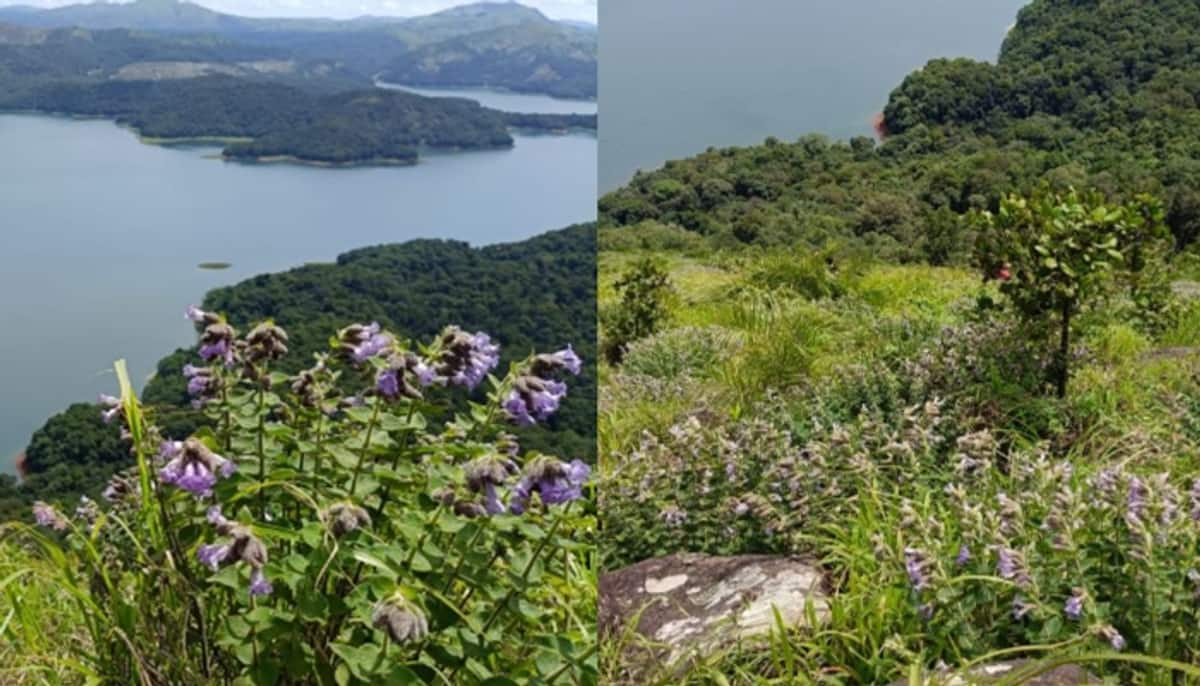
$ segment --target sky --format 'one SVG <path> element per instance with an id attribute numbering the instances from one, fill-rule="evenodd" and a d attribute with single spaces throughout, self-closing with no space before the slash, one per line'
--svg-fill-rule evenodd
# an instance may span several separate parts
<path id="1" fill-rule="evenodd" d="M 270 17 L 320 17 L 351 18 L 364 15 L 383 15 L 414 16 L 428 14 L 457 5 L 467 4 L 473 0 L 191 0 L 196 3 L 222 12 L 245 16 Z M 551 18 L 596 22 L 598 0 L 522 0 L 522 4 L 537 8 Z M 0 5 L 28 5 L 46 8 L 80 3 L 88 0 L 0 0 Z"/>

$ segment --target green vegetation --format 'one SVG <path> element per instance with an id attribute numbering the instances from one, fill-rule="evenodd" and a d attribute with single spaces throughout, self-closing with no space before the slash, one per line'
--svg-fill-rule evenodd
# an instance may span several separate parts
<path id="1" fill-rule="evenodd" d="M 594 35 L 580 29 L 559 26 L 535 12 L 520 22 L 488 20 L 491 10 L 484 10 L 482 20 L 453 13 L 403 37 L 387 34 L 360 46 L 360 32 L 335 30 L 330 41 L 312 43 L 321 33 L 283 34 L 220 30 L 220 22 L 207 34 L 149 33 L 128 29 L 28 28 L 0 24 L 0 110 L 45 112 L 114 119 L 134 129 L 147 143 L 208 142 L 224 145 L 224 157 L 237 160 L 292 161 L 325 165 L 410 164 L 418 159 L 420 148 L 479 149 L 512 146 L 511 128 L 555 133 L 571 129 L 596 129 L 595 115 L 512 114 L 491 110 L 463 98 L 430 98 L 374 86 L 374 77 L 418 42 L 426 52 L 438 48 L 418 36 L 469 43 L 478 32 L 484 32 L 489 47 L 482 58 L 500 72 L 479 74 L 480 67 L 458 66 L 448 81 L 429 73 L 417 81 L 434 85 L 490 85 L 536 92 L 586 89 L 584 74 L 595 74 Z M 138 5 L 88 5 L 80 19 L 86 25 L 110 25 L 92 15 L 113 11 L 137 27 L 138 7 L 164 17 L 209 12 L 198 7 L 172 3 L 175 9 L 144 0 Z M 512 71 L 543 59 L 539 51 L 561 40 L 560 33 L 577 37 L 570 64 L 552 58 L 519 83 Z M 496 57 L 500 45 L 515 48 L 511 32 L 519 32 L 518 67 Z M 371 64 L 342 55 L 347 50 L 372 49 L 381 62 Z M 578 41 L 593 43 L 590 59 Z M 63 11 L 53 16 L 76 17 L 75 13 Z"/>
<path id="2" fill-rule="evenodd" d="M 601 201 L 601 226 L 670 225 L 695 233 L 712 247 L 762 246 L 857 247 L 888 260 L 959 264 L 970 254 L 971 231 L 960 218 L 971 209 L 998 209 L 1000 197 L 1013 191 L 1029 191 L 1044 181 L 1058 190 L 1094 188 L 1111 197 L 1128 198 L 1150 192 L 1165 202 L 1168 224 L 1180 250 L 1191 244 L 1200 230 L 1198 145 L 1192 133 L 1200 122 L 1200 65 L 1192 48 L 1200 9 L 1185 0 L 1148 3 L 1091 0 L 1082 3 L 1034 2 L 1022 11 L 995 65 L 964 60 L 936 60 L 907 78 L 892 94 L 884 113 L 882 145 L 865 136 L 841 143 L 810 135 L 792 144 L 770 139 L 764 145 L 741 149 L 712 149 L 694 158 L 667 163 L 660 171 L 642 174 Z"/>
<path id="3" fill-rule="evenodd" d="M 115 366 L 122 396 L 103 399 L 107 419 L 124 427 L 123 448 L 135 456 L 136 466 L 110 481 L 103 505 L 84 499 L 72 513 L 41 502 L 33 507 L 36 524 L 0 524 L 0 611 L 0 664 L 6 683 L 233 684 L 440 684 L 595 683 L 594 517 L 587 465 L 525 450 L 506 429 L 532 412 L 540 422 L 553 413 L 532 388 L 567 382 L 581 369 L 571 350 L 526 357 L 493 377 L 499 357 L 489 337 L 448 327 L 428 342 L 410 343 L 379 327 L 350 326 L 337 333 L 307 370 L 290 376 L 275 366 L 288 356 L 288 333 L 268 320 L 242 336 L 217 314 L 192 309 L 188 315 L 202 326 L 208 366 L 190 371 L 208 425 L 183 441 L 168 441 L 135 396 L 123 363 Z M 478 397 L 446 426 L 429 420 L 444 399 L 478 387 Z M 342 386 L 352 386 L 355 400 L 347 403 Z"/>
<path id="4" fill-rule="evenodd" d="M 291 354 L 277 368 L 293 374 L 310 365 L 311 355 L 327 348 L 329 332 L 348 321 L 376 321 L 390 329 L 424 337 L 436 334 L 439 321 L 453 321 L 466 329 L 487 331 L 503 343 L 502 365 L 522 359 L 532 351 L 571 342 L 585 361 L 583 373 L 573 383 L 562 412 L 543 425 L 514 430 L 526 447 L 593 461 L 595 453 L 595 227 L 583 225 L 545 234 L 520 243 L 474 248 L 460 242 L 427 240 L 358 250 L 340 256 L 336 264 L 310 265 L 279 274 L 264 275 L 209 293 L 203 307 L 226 313 L 235 325 L 244 326 L 268 318 L 289 329 Z M 116 429 L 100 422 L 94 405 L 80 405 L 50 419 L 36 435 L 28 451 L 28 480 L 20 487 L 0 481 L 0 520 L 26 517 L 32 500 L 71 504 L 85 493 L 94 497 L 112 473 L 129 465 L 133 457 L 119 441 Z M 152 407 L 165 434 L 178 439 L 190 435 L 205 419 L 191 409 L 182 370 L 185 364 L 199 362 L 195 349 L 178 351 L 160 362 L 158 373 L 143 392 L 142 400 Z M 431 419 L 463 407 L 462 402 L 429 411 Z"/>
<path id="5" fill-rule="evenodd" d="M 202 55 L 127 52 L 126 64 L 154 60 L 219 61 L 225 68 L 247 59 L 289 60 L 314 69 L 304 69 L 316 82 L 336 71 L 367 86 L 376 74 L 399 84 L 445 86 L 482 86 L 576 98 L 595 98 L 597 90 L 597 30 L 550 20 L 536 10 L 514 3 L 484 3 L 461 6 L 419 18 L 369 17 L 348 21 L 321 19 L 258 19 L 222 14 L 191 3 L 168 0 L 139 0 L 129 3 L 90 3 L 40 11 L 0 6 L 0 49 L 6 41 L 7 24 L 39 29 L 84 28 L 101 35 L 112 29 L 130 29 L 140 39 L 165 42 L 208 43 L 212 49 Z"/>
<path id="6" fill-rule="evenodd" d="M 638 177 L 601 201 L 600 311 L 616 313 L 630 306 L 630 282 L 654 259 L 672 292 L 654 326 L 627 343 L 616 316 L 602 317 L 601 341 L 622 339 L 624 358 L 600 366 L 601 564 L 608 569 L 679 551 L 798 555 L 818 562 L 830 592 L 829 620 L 811 630 L 781 626 L 768 641 L 732 646 L 685 668 L 668 664 L 638 684 L 882 684 L 919 678 L 944 663 L 955 669 L 1001 658 L 1075 662 L 1120 684 L 1196 683 L 1200 509 L 1200 327 L 1200 301 L 1195 299 L 1194 126 L 1200 120 L 1194 42 L 1200 19 L 1196 3 L 1034 0 L 1021 14 L 997 65 L 939 59 L 905 80 L 884 112 L 886 139 L 830 143 L 820 137 L 708 152 Z M 601 676 L 621 684 L 620 635 L 602 650 Z"/>

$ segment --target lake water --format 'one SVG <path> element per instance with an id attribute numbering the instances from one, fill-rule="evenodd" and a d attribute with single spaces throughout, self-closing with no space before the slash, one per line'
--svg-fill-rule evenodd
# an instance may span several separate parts
<path id="1" fill-rule="evenodd" d="M 73 402 L 93 400 L 98 393 L 117 390 L 111 362 L 126 357 L 135 380 L 144 380 L 162 356 L 195 341 L 192 326 L 181 313 L 211 288 L 314 261 L 330 261 L 349 249 L 416 238 L 455 238 L 478 244 L 515 241 L 595 217 L 597 139 L 592 135 L 518 137 L 512 150 L 430 155 L 415 167 L 332 170 L 293 166 L 239 165 L 212 159 L 215 149 L 173 149 L 145 145 L 111 122 L 0 114 L 0 319 L 5 329 L 0 346 L 0 470 L 12 472 L 12 458 L 44 420 Z M 231 269 L 216 271 L 199 269 L 201 262 L 230 262 Z"/>
<path id="2" fill-rule="evenodd" d="M 379 87 L 406 91 L 431 97 L 456 97 L 476 100 L 486 107 L 509 112 L 558 114 L 597 114 L 597 102 L 593 100 L 560 99 L 544 95 L 532 95 L 478 88 L 439 88 L 417 87 L 378 82 Z"/>
<path id="3" fill-rule="evenodd" d="M 709 147 L 756 144 L 771 135 L 790 141 L 806 133 L 819 132 L 841 138 L 870 133 L 871 118 L 882 109 L 890 92 L 910 72 L 933 57 L 962 56 L 993 61 L 1024 0 L 670 0 L 603 0 L 600 4 L 600 98 L 605 111 L 600 132 L 600 190 L 609 191 L 626 182 L 637 169 L 656 169 L 666 160 L 688 157 Z"/>

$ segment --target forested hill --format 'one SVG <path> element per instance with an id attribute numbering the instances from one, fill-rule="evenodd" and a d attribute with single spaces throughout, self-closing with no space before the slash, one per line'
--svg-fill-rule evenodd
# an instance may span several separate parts
<path id="1" fill-rule="evenodd" d="M 365 17 L 353 20 L 249 18 L 220 13 L 193 3 L 174 0 L 137 0 L 119 3 L 96 2 L 49 9 L 0 7 L 0 23 L 43 29 L 127 29 L 164 36 L 200 36 L 274 50 L 281 58 L 298 62 L 324 61 L 337 64 L 366 81 L 385 72 L 400 83 L 446 86 L 487 86 L 566 97 L 596 97 L 597 31 L 550 19 L 535 9 L 515 3 L 490 2 L 466 5 L 419 17 Z"/>
<path id="2" fill-rule="evenodd" d="M 264 275 L 210 293 L 204 300 L 204 308 L 226 313 L 239 328 L 269 317 L 289 331 L 291 350 L 281 368 L 291 372 L 311 365 L 311 353 L 326 349 L 334 331 L 352 322 L 377 321 L 403 335 L 428 340 L 447 322 L 490 333 L 503 347 L 502 368 L 533 351 L 557 350 L 570 342 L 585 360 L 584 372 L 573 383 L 562 411 L 545 427 L 534 427 L 518 431 L 527 446 L 590 459 L 595 450 L 596 354 L 595 225 L 579 225 L 516 243 L 475 248 L 461 242 L 429 240 L 361 249 L 340 256 L 336 263 L 305 266 L 284 273 Z M 26 453 L 27 480 L 20 488 L 0 477 L 0 520 L 24 515 L 29 503 L 37 498 L 71 503 L 82 493 L 97 493 L 112 472 L 127 465 L 131 459 L 117 439 L 117 428 L 102 425 L 96 405 L 78 405 L 53 418 L 35 434 Z M 189 410 L 181 368 L 195 355 L 194 349 L 172 354 L 160 363 L 158 375 L 143 392 L 144 401 L 165 411 L 165 426 L 189 428 L 197 419 Z"/>
<path id="3" fill-rule="evenodd" d="M 113 118 L 151 139 L 230 139 L 224 155 L 234 159 L 286 159 L 321 164 L 410 163 L 417 160 L 420 148 L 479 149 L 513 145 L 509 126 L 548 131 L 596 127 L 595 118 L 558 115 L 516 116 L 484 108 L 474 101 L 454 98 L 429 98 L 406 92 L 375 88 L 371 82 L 337 65 L 319 61 L 303 63 L 286 60 L 280 50 L 241 44 L 218 38 L 156 36 L 120 29 L 101 31 L 0 27 L 0 109 L 38 111 Z"/>
<path id="4" fill-rule="evenodd" d="M 866 137 L 834 142 L 815 135 L 790 144 L 771 139 L 756 147 L 712 150 L 643 174 L 601 200 L 601 226 L 641 226 L 641 238 L 671 233 L 655 224 L 678 227 L 703 238 L 679 238 L 722 246 L 787 244 L 854 246 L 891 259 L 941 262 L 960 260 L 971 241 L 960 215 L 973 208 L 995 207 L 1001 194 L 1046 182 L 1056 186 L 1093 187 L 1116 197 L 1149 190 L 1169 203 L 1168 221 L 1180 248 L 1191 245 L 1200 229 L 1200 72 L 1200 4 L 1192 0 L 1033 0 L 1020 14 L 994 65 L 965 59 L 936 59 L 907 78 L 891 95 L 881 123 L 882 143 Z M 634 238 L 612 234 L 614 242 Z"/>

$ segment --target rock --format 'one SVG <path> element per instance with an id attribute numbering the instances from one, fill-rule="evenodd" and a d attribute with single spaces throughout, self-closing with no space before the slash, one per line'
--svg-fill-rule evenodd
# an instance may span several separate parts
<path id="1" fill-rule="evenodd" d="M 962 675 L 954 674 L 949 670 L 929 676 L 921 683 L 925 686 L 967 686 L 992 684 L 1012 675 L 1017 670 L 1031 665 L 1030 661 L 1022 660 L 992 663 L 971 669 L 968 674 Z M 1074 665 L 1065 665 L 1021 681 L 1022 686 L 1076 686 L 1088 684 L 1103 684 L 1102 680 Z M 892 686 L 911 686 L 908 680 L 893 682 Z"/>
<path id="2" fill-rule="evenodd" d="M 829 611 L 821 571 L 804 559 L 772 556 L 716 557 L 692 554 L 682 554 L 645 561 L 601 576 L 599 584 L 600 599 L 599 626 L 601 635 L 611 638 L 622 634 L 636 620 L 636 632 L 642 639 L 637 646 L 622 646 L 627 664 L 673 663 L 690 656 L 708 654 L 737 641 L 768 635 L 775 626 L 776 609 L 787 627 L 804 626 L 809 622 L 806 607 L 810 602 L 817 621 L 827 619 Z"/>

